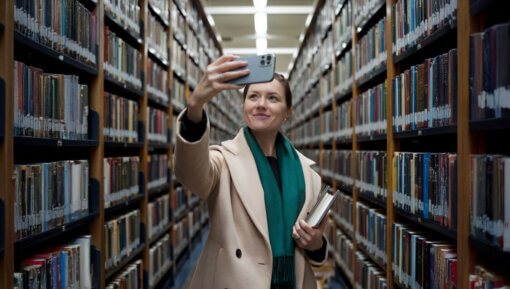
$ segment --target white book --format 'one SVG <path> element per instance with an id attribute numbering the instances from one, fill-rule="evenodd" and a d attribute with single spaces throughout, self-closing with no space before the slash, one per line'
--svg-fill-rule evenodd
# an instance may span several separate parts
<path id="1" fill-rule="evenodd" d="M 82 167 L 80 162 L 74 162 L 73 160 L 72 165 L 72 184 L 71 188 L 72 196 L 71 210 L 72 214 L 77 214 L 81 209 L 82 194 L 81 187 L 81 171 Z"/>
<path id="2" fill-rule="evenodd" d="M 305 221 L 312 227 L 316 227 L 320 224 L 327 213 L 329 209 L 335 201 L 338 195 L 339 191 L 338 189 L 334 194 L 329 193 L 330 187 L 326 186 L 323 190 L 319 197 L 317 201 L 307 216 Z"/>
<path id="3" fill-rule="evenodd" d="M 91 281 L 92 275 L 90 258 L 91 254 L 91 235 L 84 235 L 76 239 L 74 243 L 80 245 L 80 269 L 79 273 L 80 279 L 79 277 L 80 283 L 79 288 L 84 289 L 91 289 Z M 100 264 L 95 264 L 98 265 Z"/>

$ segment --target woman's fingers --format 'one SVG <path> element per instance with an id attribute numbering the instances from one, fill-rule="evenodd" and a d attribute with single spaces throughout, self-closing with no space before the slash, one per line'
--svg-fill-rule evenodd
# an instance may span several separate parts
<path id="1" fill-rule="evenodd" d="M 301 237 L 302 240 L 303 238 L 303 241 L 309 242 L 311 241 L 311 237 L 309 233 L 305 230 L 303 228 L 300 224 L 300 222 L 295 223 L 296 231 Z"/>
<path id="2" fill-rule="evenodd" d="M 233 55 L 229 55 L 225 54 L 227 55 L 223 55 L 220 57 L 215 61 L 210 64 L 210 65 L 214 66 L 218 66 L 226 62 L 229 62 L 235 59 L 239 58 L 239 56 Z"/>
<path id="3" fill-rule="evenodd" d="M 245 69 L 246 70 L 242 70 L 234 71 L 224 72 L 221 74 L 220 75 L 220 81 L 224 82 L 244 76 L 248 75 L 249 74 L 249 70 Z"/>
<path id="4" fill-rule="evenodd" d="M 248 64 L 247 61 L 229 61 L 217 65 L 216 67 L 216 71 L 220 73 L 223 72 L 231 71 L 232 70 L 244 67 Z"/>

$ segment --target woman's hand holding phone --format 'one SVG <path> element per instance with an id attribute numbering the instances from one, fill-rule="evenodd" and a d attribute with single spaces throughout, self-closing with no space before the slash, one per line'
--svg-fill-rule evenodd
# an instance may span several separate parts
<path id="1" fill-rule="evenodd" d="M 202 112 L 203 106 L 219 93 L 224 90 L 237 89 L 241 89 L 243 86 L 227 83 L 225 81 L 244 76 L 249 74 L 249 70 L 245 69 L 233 71 L 232 70 L 244 67 L 248 64 L 246 61 L 231 61 L 240 57 L 231 55 L 223 55 L 208 66 L 205 73 L 202 77 L 199 83 L 189 98 L 188 103 L 187 117 L 194 122 L 200 122 L 202 118 Z"/>

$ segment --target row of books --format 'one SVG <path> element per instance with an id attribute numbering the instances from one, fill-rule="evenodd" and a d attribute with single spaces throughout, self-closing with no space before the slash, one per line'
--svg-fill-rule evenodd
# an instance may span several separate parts
<path id="1" fill-rule="evenodd" d="M 321 118 L 318 116 L 311 119 L 310 121 L 302 123 L 299 127 L 296 128 L 295 133 L 296 143 L 299 145 L 304 145 L 312 143 L 318 143 L 321 137 L 320 132 L 320 126 Z"/>
<path id="2" fill-rule="evenodd" d="M 103 118 L 103 135 L 105 141 L 122 142 L 137 142 L 139 138 L 138 133 L 138 114 L 139 106 L 137 101 L 130 100 L 104 91 Z"/>
<path id="3" fill-rule="evenodd" d="M 393 53 L 398 55 L 413 47 L 442 27 L 448 25 L 456 25 L 456 20 L 457 0 L 435 1 L 413 0 L 398 0 L 392 7 L 392 45 Z"/>
<path id="4" fill-rule="evenodd" d="M 14 273 L 14 289 L 27 289 L 38 288 L 42 289 L 65 288 L 75 288 L 88 289 L 92 288 L 91 264 L 90 257 L 91 255 L 92 235 L 84 235 L 78 237 L 66 244 L 57 245 L 42 249 L 22 260 L 22 271 Z"/>
<path id="5" fill-rule="evenodd" d="M 456 124 L 457 96 L 457 49 L 453 49 L 434 58 L 427 59 L 422 63 L 414 66 L 397 76 L 392 80 L 393 86 L 393 94 L 392 98 L 393 110 L 393 126 L 395 132 L 399 132 L 427 128 L 447 126 Z"/>
<path id="6" fill-rule="evenodd" d="M 150 154 L 147 168 L 148 184 L 148 188 L 149 190 L 153 188 L 167 184 L 168 180 L 168 171 L 169 167 L 168 156 L 167 154 Z"/>
<path id="7" fill-rule="evenodd" d="M 46 73 L 41 69 L 27 65 L 22 62 L 14 61 L 14 136 L 24 136 L 78 140 L 88 139 L 88 122 L 89 100 L 88 86 L 79 83 L 79 77 L 75 75 L 70 75 Z"/>
<path id="8" fill-rule="evenodd" d="M 185 32 L 186 22 L 183 16 L 178 10 L 177 5 L 172 5 L 171 17 L 172 23 L 172 30 L 175 38 L 184 46 L 186 43 L 186 36 Z"/>
<path id="9" fill-rule="evenodd" d="M 174 250 L 174 257 L 176 258 L 185 250 L 189 243 L 189 227 L 188 220 L 187 218 L 183 218 L 183 219 L 179 221 L 174 223 L 171 236 L 172 236 L 172 242 Z"/>
<path id="10" fill-rule="evenodd" d="M 118 265 L 122 260 L 130 256 L 130 254 L 140 246 L 141 242 L 141 215 L 140 210 L 137 209 L 110 221 L 106 221 L 104 226 L 105 242 L 105 270 L 107 270 Z"/>
<path id="11" fill-rule="evenodd" d="M 320 55 L 319 53 L 321 70 L 323 70 L 327 68 L 329 69 L 329 67 L 333 62 L 336 58 L 335 59 L 335 54 L 333 42 L 333 38 L 330 36 L 331 37 L 326 37 L 323 41 L 322 45 L 320 47 Z"/>
<path id="12" fill-rule="evenodd" d="M 360 193 L 375 199 L 385 202 L 387 197 L 387 155 L 386 151 L 356 151 L 355 157 L 356 177 L 356 187 Z"/>
<path id="13" fill-rule="evenodd" d="M 348 233 L 352 235 L 354 233 L 353 224 L 353 213 L 354 209 L 352 197 L 339 190 L 335 206 L 332 211 L 336 214 L 337 221 L 344 232 Z"/>
<path id="14" fill-rule="evenodd" d="M 190 2 L 188 6 L 187 7 L 187 13 L 186 11 L 188 23 L 191 29 L 196 33 L 198 29 L 198 11 L 195 4 L 196 3 Z"/>
<path id="15" fill-rule="evenodd" d="M 378 289 L 384 289 L 388 288 L 387 280 L 386 275 L 382 268 L 372 262 L 369 257 L 368 257 L 360 251 L 356 251 L 354 259 L 354 272 L 356 288 L 359 289 L 365 288 Z"/>
<path id="16" fill-rule="evenodd" d="M 184 76 L 186 72 L 185 67 L 186 69 L 186 62 L 185 51 L 182 47 L 181 44 L 174 39 L 172 39 L 172 70 L 182 77 L 184 77 Z"/>
<path id="17" fill-rule="evenodd" d="M 395 152 L 393 162 L 394 177 L 393 184 L 393 203 L 395 207 L 414 215 L 423 219 L 432 221 L 440 225 L 450 229 L 455 230 L 457 226 L 457 155 L 448 153 L 419 153 Z"/>
<path id="18" fill-rule="evenodd" d="M 121 38 L 119 37 L 113 32 L 109 30 L 108 26 L 104 26 L 104 70 L 106 75 L 122 83 L 130 86 L 136 89 L 142 89 L 142 53 L 130 45 Z"/>
<path id="19" fill-rule="evenodd" d="M 354 250 L 352 240 L 350 240 L 348 236 L 341 231 L 342 230 L 337 229 L 336 232 L 334 247 L 335 257 L 336 261 L 339 266 L 350 280 L 352 280 L 354 276 L 352 271 L 354 267 L 354 253 L 353 255 Z"/>
<path id="20" fill-rule="evenodd" d="M 387 88 L 387 80 L 363 92 L 354 99 L 353 108 L 355 112 L 355 132 L 357 136 L 362 136 L 385 135 L 386 133 L 387 122 L 386 109 L 387 102 L 386 98 Z"/>
<path id="21" fill-rule="evenodd" d="M 138 195 L 139 193 L 139 183 L 138 174 L 140 167 L 140 158 L 137 156 L 127 156 L 125 157 L 118 157 L 106 158 L 103 160 L 104 186 L 104 207 L 107 208 L 126 201 Z"/>
<path id="22" fill-rule="evenodd" d="M 188 200 L 188 195 L 186 191 L 182 186 L 177 186 L 179 187 L 174 188 L 174 193 L 172 196 L 172 206 L 174 214 L 174 216 L 178 216 L 180 212 L 181 212 L 187 208 Z"/>
<path id="23" fill-rule="evenodd" d="M 336 141 L 345 141 L 352 140 L 353 128 L 353 123 L 352 112 L 353 114 L 352 105 L 352 100 L 348 100 L 339 105 L 336 106 L 334 123 L 335 129 L 334 133 L 333 131 L 333 136 Z"/>
<path id="24" fill-rule="evenodd" d="M 355 65 L 355 77 L 357 81 L 375 70 L 386 66 L 386 43 L 385 30 L 387 29 L 385 17 L 380 20 L 362 36 L 356 44 L 355 58 L 356 56 Z"/>
<path id="25" fill-rule="evenodd" d="M 171 250 L 172 246 L 171 241 L 170 234 L 165 234 L 158 242 L 149 249 L 149 270 L 148 274 L 149 282 L 149 286 L 153 286 L 156 285 L 156 281 L 158 280 L 167 273 L 168 269 L 172 264 L 172 259 Z"/>
<path id="26" fill-rule="evenodd" d="M 510 288 L 510 283 L 504 276 L 500 276 L 483 267 L 479 265 L 475 265 L 474 273 L 469 276 L 469 289 L 483 289 L 498 288 L 505 289 Z"/>
<path id="27" fill-rule="evenodd" d="M 144 277 L 143 279 L 144 274 L 143 261 L 139 259 L 132 262 L 125 267 L 122 272 L 118 274 L 113 277 L 111 282 L 107 283 L 105 289 L 143 289 L 144 283 Z"/>
<path id="28" fill-rule="evenodd" d="M 335 46 L 335 50 L 337 51 L 345 47 L 347 43 L 349 43 L 352 39 L 353 30 L 352 29 L 352 5 L 351 1 L 347 1 L 342 7 L 340 13 L 337 17 L 334 23 L 333 29 L 334 33 L 334 37 L 336 41 Z"/>
<path id="29" fill-rule="evenodd" d="M 210 127 L 210 144 L 213 145 L 220 145 L 221 143 L 222 142 L 233 137 L 233 135 L 223 130 L 215 128 L 216 127 Z"/>
<path id="30" fill-rule="evenodd" d="M 359 27 L 361 24 L 369 20 L 381 6 L 385 4 L 385 0 L 354 0 L 354 22 L 355 26 Z"/>
<path id="31" fill-rule="evenodd" d="M 168 141 L 168 115 L 165 111 L 150 107 L 147 107 L 147 117 L 148 137 L 149 142 L 165 143 L 169 142 Z"/>
<path id="32" fill-rule="evenodd" d="M 170 198 L 168 194 L 166 194 L 148 203 L 148 235 L 150 239 L 151 239 L 160 232 L 167 226 L 170 221 Z"/>
<path id="33" fill-rule="evenodd" d="M 386 244 L 386 236 L 387 220 L 385 215 L 382 210 L 371 208 L 363 203 L 357 201 L 356 206 L 356 218 L 357 222 L 356 233 L 355 235 L 358 246 L 363 247 L 370 257 L 380 263 L 385 264 L 387 263 Z"/>
<path id="34" fill-rule="evenodd" d="M 147 90 L 150 95 L 160 101 L 164 103 L 169 103 L 168 82 L 168 71 L 164 68 L 160 66 L 155 62 L 151 61 L 153 60 L 149 58 L 147 60 Z"/>
<path id="35" fill-rule="evenodd" d="M 200 47 L 199 50 L 199 67 L 201 71 L 206 71 L 207 67 L 211 61 L 206 53 L 206 50 L 202 47 Z"/>
<path id="36" fill-rule="evenodd" d="M 180 110 L 184 109 L 184 108 L 186 104 L 185 91 L 185 87 L 184 83 L 180 80 L 174 77 L 173 79 L 172 98 L 172 102 L 174 106 L 175 107 L 176 107 Z"/>
<path id="37" fill-rule="evenodd" d="M 470 173 L 471 177 L 470 192 L 470 234 L 506 251 L 510 251 L 510 157 L 499 155 L 470 155 Z"/>
<path id="38" fill-rule="evenodd" d="M 193 30 L 189 29 L 187 33 L 187 48 L 188 56 L 192 58 L 196 62 L 198 63 L 199 50 L 199 46 L 198 39 Z"/>
<path id="39" fill-rule="evenodd" d="M 320 105 L 324 107 L 332 103 L 334 87 L 332 81 L 333 81 L 332 74 L 334 73 L 333 70 L 329 69 L 321 76 L 320 80 L 321 84 L 320 95 Z M 328 54 L 330 57 L 332 52 L 328 52 Z M 322 66 L 325 67 L 325 65 Z"/>
<path id="40" fill-rule="evenodd" d="M 457 258 L 456 247 L 426 232 L 422 231 L 421 227 L 410 226 L 398 223 L 392 223 L 393 242 L 392 253 L 392 269 L 395 281 L 399 283 L 404 288 L 457 288 Z"/>
<path id="41" fill-rule="evenodd" d="M 305 120 L 309 113 L 313 111 L 318 111 L 320 104 L 319 102 L 320 98 L 319 89 L 319 85 L 315 85 L 303 96 L 302 101 L 298 101 L 294 107 L 294 111 L 296 116 L 296 121 Z"/>
<path id="42" fill-rule="evenodd" d="M 168 61 L 168 33 L 165 26 L 154 16 L 150 12 L 149 14 L 147 24 L 148 25 L 147 38 L 148 48 L 151 53 L 155 55 L 163 61 L 166 62 Z"/>
<path id="43" fill-rule="evenodd" d="M 510 74 L 508 70 L 510 62 L 506 54 L 510 49 L 510 41 L 508 36 L 510 32 L 510 24 L 505 23 L 490 27 L 482 32 L 472 34 L 470 38 L 470 67 L 469 71 L 470 75 L 470 120 L 476 120 L 507 117 L 510 116 L 510 105 L 508 100 L 510 99 Z"/>
<path id="44" fill-rule="evenodd" d="M 353 82 L 352 77 L 353 69 L 352 71 L 353 64 L 352 49 L 347 50 L 336 63 L 335 66 L 335 72 L 334 77 L 335 85 L 335 89 L 334 91 L 335 95 L 343 94 L 351 90 L 352 90 L 352 86 Z"/>
<path id="45" fill-rule="evenodd" d="M 149 0 L 148 3 L 152 8 L 163 20 L 163 21 L 168 22 L 169 20 L 169 1 L 163 0 Z"/>
<path id="46" fill-rule="evenodd" d="M 196 205 L 193 209 L 188 212 L 188 220 L 190 236 L 192 237 L 196 235 L 200 230 L 203 219 L 202 218 L 203 213 L 202 211 L 202 207 Z"/>
<path id="47" fill-rule="evenodd" d="M 14 219 L 15 239 L 19 240 L 35 234 L 47 231 L 79 218 L 89 213 L 89 164 L 87 160 L 71 160 L 54 162 L 19 165 L 14 165 Z"/>
<path id="48" fill-rule="evenodd" d="M 50 1 L 42 0 L 16 0 L 14 8 L 14 18 L 15 30 L 36 42 L 49 48 L 90 65 L 96 65 L 97 37 L 97 19 L 95 13 L 89 10 L 77 0 Z"/>
<path id="49" fill-rule="evenodd" d="M 333 0 L 328 0 L 324 1 L 324 6 L 320 9 L 320 13 L 316 21 L 320 24 L 320 27 L 321 35 L 323 35 L 326 33 L 333 23 L 333 22 L 335 15 L 335 10 L 331 8 L 333 8 Z"/>
<path id="50" fill-rule="evenodd" d="M 140 13 L 141 9 L 139 5 L 138 0 L 104 0 L 104 11 L 106 15 L 107 15 L 116 21 L 129 32 L 137 36 L 141 35 L 140 34 Z"/>
<path id="51" fill-rule="evenodd" d="M 353 154 L 352 150 L 335 150 L 334 161 L 334 168 L 332 163 L 329 167 L 329 170 L 333 171 L 335 179 L 343 186 L 349 187 L 353 185 L 353 178 L 354 174 L 352 166 L 352 162 Z"/>
<path id="52" fill-rule="evenodd" d="M 201 73 L 199 68 L 197 64 L 196 65 L 193 61 L 189 61 L 188 65 L 187 66 L 187 78 L 188 84 L 190 87 L 190 89 L 194 89 L 198 84 L 198 81 L 199 83 L 201 77 Z"/>

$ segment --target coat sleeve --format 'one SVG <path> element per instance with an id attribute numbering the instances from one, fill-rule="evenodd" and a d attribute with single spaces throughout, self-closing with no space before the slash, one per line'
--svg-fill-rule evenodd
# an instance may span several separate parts
<path id="1" fill-rule="evenodd" d="M 202 136 L 196 141 L 191 142 L 186 140 L 180 133 L 180 128 L 183 116 L 187 112 L 184 109 L 179 115 L 177 119 L 176 134 L 176 141 L 173 164 L 174 171 L 177 179 L 188 189 L 202 199 L 206 200 L 214 190 L 218 182 L 222 161 L 222 154 L 218 151 L 210 151 L 209 146 L 209 132 L 210 126 L 208 121 L 206 129 Z"/>
<path id="2" fill-rule="evenodd" d="M 319 249 L 315 251 L 311 251 L 305 250 L 306 254 L 305 255 L 309 263 L 313 266 L 319 267 L 325 264 L 328 258 L 328 253 L 329 241 L 325 233 L 322 237 L 323 241 L 323 246 Z M 313 190 L 316 192 L 315 200 L 317 198 L 319 193 L 322 186 L 322 181 L 320 176 L 314 171 L 314 185 L 317 189 Z"/>

